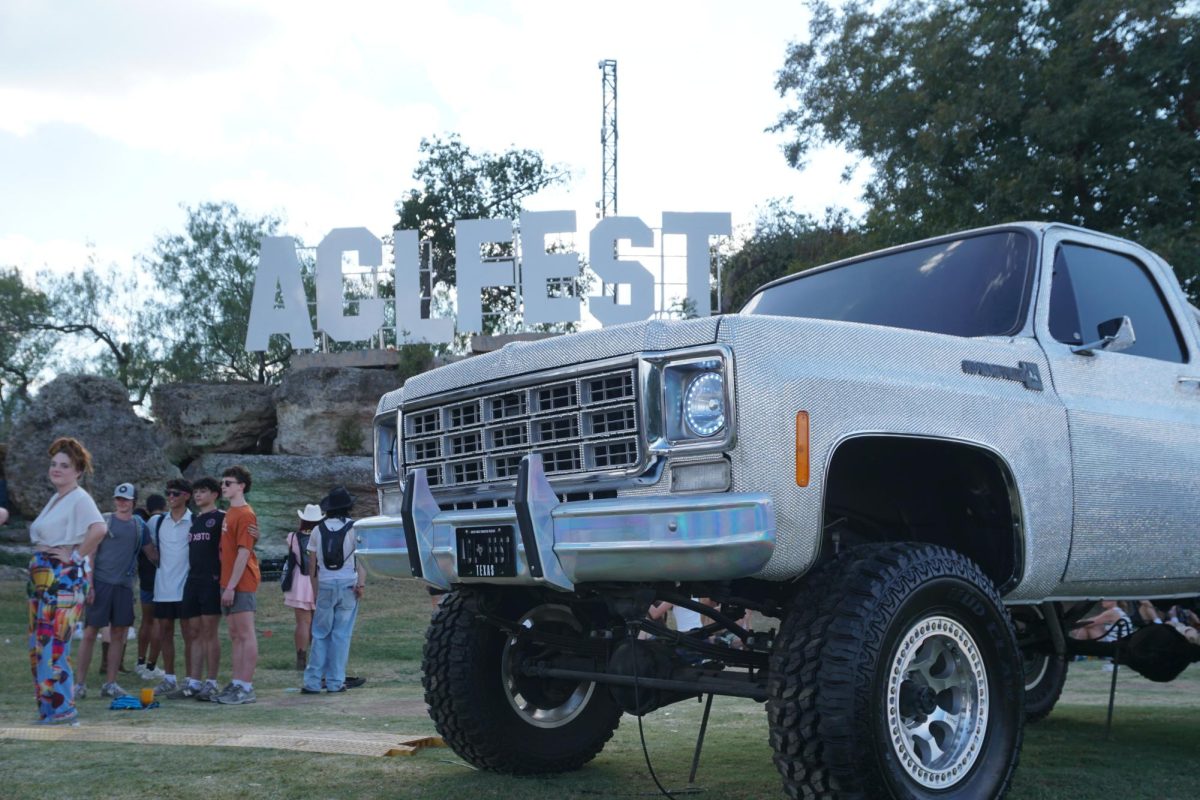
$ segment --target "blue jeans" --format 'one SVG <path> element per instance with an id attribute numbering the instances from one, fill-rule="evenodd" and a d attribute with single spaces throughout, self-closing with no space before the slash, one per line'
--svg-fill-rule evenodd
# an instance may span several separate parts
<path id="1" fill-rule="evenodd" d="M 355 579 L 319 582 L 312 628 L 312 635 L 307 666 L 303 678 L 304 687 L 319 692 L 324 677 L 327 691 L 339 691 L 343 686 L 352 632 L 357 614 L 357 599 L 354 594 Z"/>

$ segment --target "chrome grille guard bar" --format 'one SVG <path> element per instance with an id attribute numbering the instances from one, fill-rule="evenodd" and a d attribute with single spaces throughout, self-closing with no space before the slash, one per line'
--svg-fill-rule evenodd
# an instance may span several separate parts
<path id="1" fill-rule="evenodd" d="M 412 469 L 406 478 L 400 519 L 390 516 L 369 517 L 356 522 L 357 551 L 373 574 L 395 577 L 416 577 L 445 590 L 456 584 L 541 585 L 571 592 L 577 583 L 600 581 L 661 581 L 724 580 L 753 575 L 767 563 L 774 549 L 776 536 L 773 505 L 769 495 L 758 493 L 724 493 L 630 497 L 560 503 L 546 477 L 539 453 L 523 457 L 512 507 L 442 511 L 436 502 L 423 469 Z M 467 526 L 506 526 L 515 527 L 515 577 L 478 578 L 458 575 L 456 528 Z"/>

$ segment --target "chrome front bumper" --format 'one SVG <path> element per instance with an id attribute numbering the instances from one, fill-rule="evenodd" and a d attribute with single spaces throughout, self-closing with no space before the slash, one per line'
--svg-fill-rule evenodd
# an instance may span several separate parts
<path id="1" fill-rule="evenodd" d="M 722 580 L 750 576 L 766 565 L 775 547 L 774 505 L 767 494 L 735 493 L 636 497 L 560 503 L 545 475 L 540 454 L 530 454 L 522 460 L 512 507 L 442 512 L 430 490 L 424 469 L 410 470 L 405 483 L 401 517 L 377 516 L 356 521 L 357 551 L 371 573 L 394 577 L 417 577 L 445 590 L 462 583 L 545 585 L 568 592 L 581 582 Z M 456 527 L 510 525 L 516 530 L 516 577 L 480 578 L 458 576 Z"/>

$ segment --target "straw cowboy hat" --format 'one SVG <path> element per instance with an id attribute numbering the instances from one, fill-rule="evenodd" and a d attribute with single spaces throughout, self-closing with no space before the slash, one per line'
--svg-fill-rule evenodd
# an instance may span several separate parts
<path id="1" fill-rule="evenodd" d="M 319 505 L 310 503 L 306 505 L 304 509 L 297 511 L 298 516 L 301 521 L 310 522 L 318 522 L 322 520 L 324 516 Z"/>

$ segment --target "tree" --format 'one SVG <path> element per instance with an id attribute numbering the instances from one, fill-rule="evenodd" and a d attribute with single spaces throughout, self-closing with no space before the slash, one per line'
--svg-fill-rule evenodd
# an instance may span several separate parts
<path id="1" fill-rule="evenodd" d="M 156 313 L 166 337 L 164 344 L 163 377 L 170 380 L 242 380 L 262 383 L 277 382 L 293 350 L 285 336 L 274 336 L 266 352 L 249 352 L 243 349 L 262 237 L 277 235 L 282 221 L 270 215 L 259 218 L 245 217 L 233 203 L 206 203 L 188 209 L 184 233 L 160 236 L 143 263 L 166 294 Z"/>
<path id="2" fill-rule="evenodd" d="M 49 300 L 43 292 L 27 285 L 18 268 L 0 268 L 0 432 L 7 430 L 9 422 L 30 399 L 30 388 L 49 359 L 54 345 L 54 337 L 43 327 L 49 312 Z"/>
<path id="3" fill-rule="evenodd" d="M 871 249 L 867 235 L 845 210 L 827 209 L 823 218 L 819 219 L 793 210 L 786 201 L 773 200 L 759 213 L 752 234 L 726 259 L 722 273 L 722 312 L 736 311 L 746 302 L 757 288 L 780 277 L 854 255 Z"/>
<path id="4" fill-rule="evenodd" d="M 128 390 L 134 406 L 143 403 L 160 370 L 161 351 L 153 314 L 144 313 L 144 304 L 129 275 L 113 265 L 101 268 L 90 255 L 88 262 L 78 273 L 58 274 L 39 272 L 39 283 L 46 287 L 47 315 L 39 325 L 41 330 L 67 336 L 66 347 L 60 336 L 57 347 L 59 364 L 72 369 L 92 372 L 114 378 Z M 92 350 L 69 346 L 72 338 L 82 339 L 99 348 Z"/>
<path id="5" fill-rule="evenodd" d="M 792 166 L 800 166 L 814 146 L 834 142 L 866 158 L 875 170 L 864 195 L 869 204 L 865 225 L 884 244 L 966 227 L 1018 219 L 1045 219 L 1070 222 L 1135 239 L 1165 255 L 1195 298 L 1200 261 L 1200 28 L 1194 3 L 1149 0 L 894 0 L 882 6 L 854 1 L 837 8 L 814 1 L 809 40 L 790 45 L 776 88 L 793 103 L 773 128 L 793 136 L 784 151 Z"/>
<path id="6" fill-rule="evenodd" d="M 421 239 L 430 241 L 434 281 L 453 285 L 456 277 L 455 264 L 454 222 L 461 219 L 518 218 L 523 201 L 549 186 L 565 183 L 570 177 L 565 167 L 546 163 L 539 152 L 526 149 L 510 149 L 500 154 L 472 152 L 454 133 L 445 138 L 423 139 L 420 145 L 421 159 L 412 176 L 421 186 L 411 190 L 396 206 L 399 219 L 393 228 L 418 231 Z M 506 288 L 485 289 L 484 333 L 491 333 L 511 327 L 515 323 L 518 312 L 515 292 Z M 492 255 L 511 256 L 511 248 L 494 247 Z M 426 286 L 423 294 L 433 294 L 434 287 Z"/>

